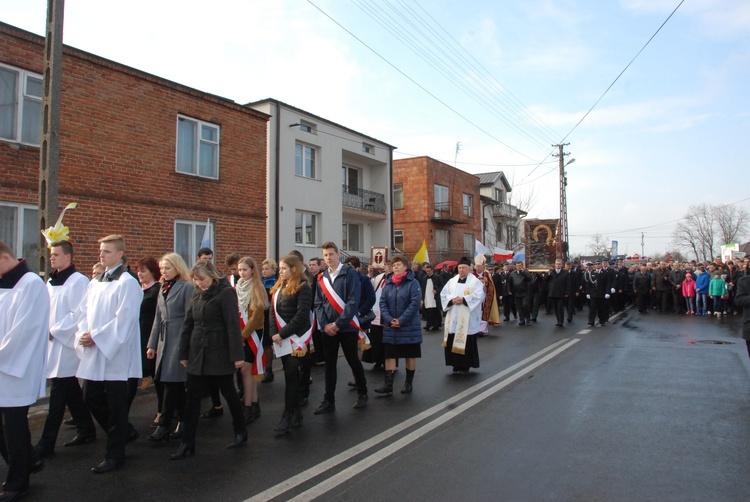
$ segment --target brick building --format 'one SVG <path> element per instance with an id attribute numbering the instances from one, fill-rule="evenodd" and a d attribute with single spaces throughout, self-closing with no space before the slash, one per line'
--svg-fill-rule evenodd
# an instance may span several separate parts
<path id="1" fill-rule="evenodd" d="M 393 180 L 394 184 L 393 204 L 394 210 L 394 246 L 411 258 L 418 250 L 426 239 L 430 260 L 435 263 L 448 259 L 455 260 L 462 256 L 473 257 L 476 239 L 482 240 L 482 220 L 480 212 L 480 181 L 478 177 L 428 157 L 417 157 L 406 159 L 394 160 Z"/>
<path id="2" fill-rule="evenodd" d="M 79 266 L 85 273 L 98 258 L 98 238 L 115 233 L 125 235 L 131 262 L 145 256 L 158 257 L 175 249 L 192 264 L 207 222 L 218 263 L 228 252 L 248 253 L 262 260 L 266 252 L 266 140 L 267 115 L 220 97 L 208 94 L 67 46 L 63 50 L 63 73 L 61 111 L 59 187 L 60 210 L 70 201 L 78 201 L 79 208 L 66 214 L 64 223 L 70 227 Z M 37 220 L 40 119 L 44 38 L 0 22 L 0 238 L 14 247 L 34 267 L 38 267 L 38 225 Z"/>

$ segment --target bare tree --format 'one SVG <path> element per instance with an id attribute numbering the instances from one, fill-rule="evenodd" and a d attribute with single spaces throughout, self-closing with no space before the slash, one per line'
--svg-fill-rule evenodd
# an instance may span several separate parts
<path id="1" fill-rule="evenodd" d="M 726 245 L 727 244 L 736 243 L 742 236 L 747 234 L 748 230 L 748 217 L 750 216 L 746 210 L 735 205 L 728 204 L 723 206 L 714 206 L 712 210 L 717 229 L 717 236 L 720 240 L 720 244 Z"/>
<path id="2" fill-rule="evenodd" d="M 592 236 L 592 239 L 588 247 L 591 248 L 592 254 L 596 256 L 602 256 L 610 258 L 611 253 L 611 248 L 609 239 L 601 234 L 596 234 Z"/>
<path id="3" fill-rule="evenodd" d="M 697 260 L 702 261 L 711 261 L 714 256 L 716 225 L 714 208 L 706 204 L 699 205 L 691 205 L 683 221 L 678 224 L 673 233 L 675 244 L 682 247 L 686 247 L 692 250 Z"/>
<path id="4" fill-rule="evenodd" d="M 511 187 L 514 187 L 511 191 L 507 193 L 507 203 L 514 206 L 527 214 L 529 214 L 537 199 L 537 194 L 534 185 L 524 185 L 520 190 L 514 186 L 515 174 L 511 178 L 510 183 Z"/>

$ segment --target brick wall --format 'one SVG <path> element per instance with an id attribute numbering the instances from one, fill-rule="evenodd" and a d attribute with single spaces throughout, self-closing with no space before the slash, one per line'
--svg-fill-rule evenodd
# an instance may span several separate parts
<path id="1" fill-rule="evenodd" d="M 217 262 L 222 262 L 225 255 L 235 251 L 263 259 L 266 247 L 266 128 L 267 116 L 224 99 L 183 86 L 66 46 L 64 51 L 61 114 L 59 194 L 60 210 L 70 201 L 79 201 L 79 209 L 66 213 L 65 222 L 70 228 L 79 264 L 88 266 L 98 259 L 98 238 L 111 233 L 122 233 L 126 238 L 129 258 L 134 261 L 148 254 L 157 257 L 173 249 L 174 219 L 205 221 L 209 216 L 214 224 Z M 212 180 L 175 172 L 177 114 L 220 125 L 219 180 Z M 0 185 L 0 200 L 37 204 L 39 149 L 0 141 L 0 167 L 3 173 Z M 40 74 L 43 67 L 43 38 L 0 23 L 0 62 Z"/>

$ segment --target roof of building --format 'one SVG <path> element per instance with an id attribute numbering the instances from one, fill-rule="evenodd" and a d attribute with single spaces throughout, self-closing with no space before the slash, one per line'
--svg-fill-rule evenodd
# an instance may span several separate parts
<path id="1" fill-rule="evenodd" d="M 480 180 L 480 185 L 495 185 L 499 179 L 501 180 L 506 189 L 506 193 L 512 191 L 510 184 L 505 176 L 503 171 L 495 171 L 497 172 L 481 173 L 477 174 Z"/>

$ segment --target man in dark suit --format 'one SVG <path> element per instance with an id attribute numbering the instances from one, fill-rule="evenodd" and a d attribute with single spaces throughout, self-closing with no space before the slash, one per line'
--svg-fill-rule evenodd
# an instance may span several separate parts
<path id="1" fill-rule="evenodd" d="M 547 277 L 548 289 L 548 302 L 555 313 L 557 323 L 556 324 L 557 327 L 564 327 L 564 320 L 566 299 L 570 296 L 570 273 L 563 269 L 563 262 L 560 258 L 555 261 L 555 268 L 551 269 Z"/>

